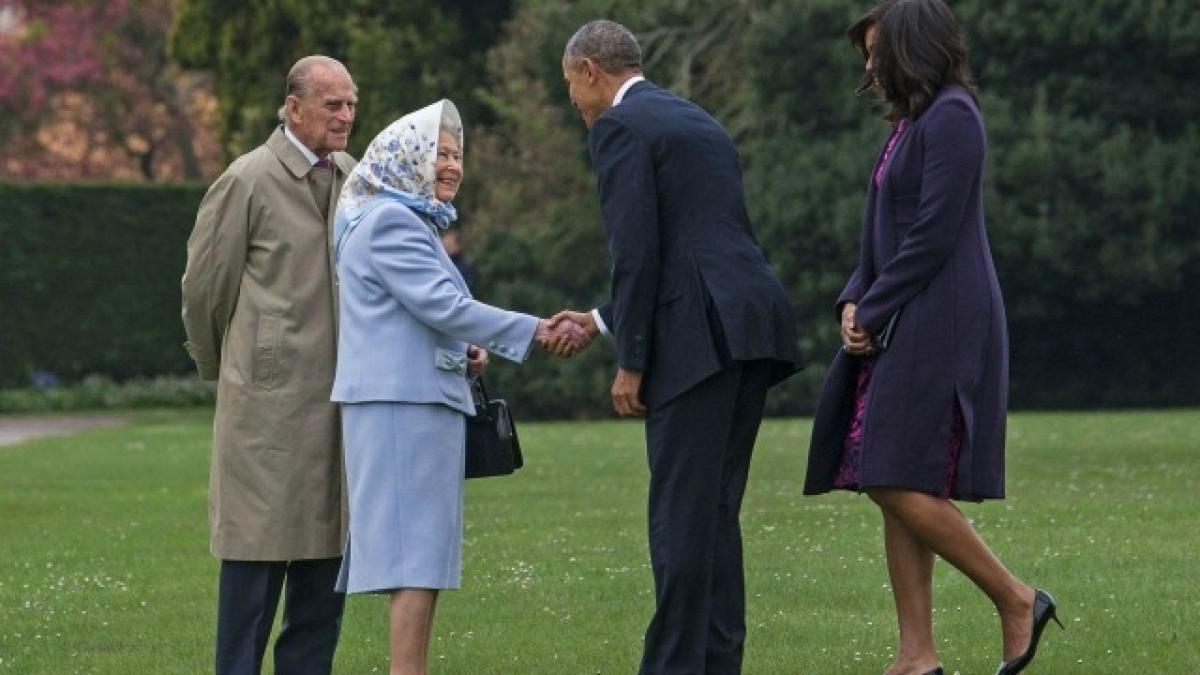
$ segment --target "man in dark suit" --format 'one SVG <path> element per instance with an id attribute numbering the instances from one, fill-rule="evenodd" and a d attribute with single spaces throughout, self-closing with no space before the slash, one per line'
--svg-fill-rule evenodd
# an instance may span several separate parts
<path id="1" fill-rule="evenodd" d="M 768 387 L 793 373 L 798 357 L 790 302 L 753 235 L 745 208 L 739 157 L 727 132 L 701 108 L 649 83 L 642 77 L 640 48 L 629 30 L 612 21 L 594 21 L 580 28 L 567 43 L 562 65 L 572 102 L 586 122 L 612 268 L 611 301 L 591 313 L 563 312 L 556 318 L 575 321 L 591 334 L 609 333 L 615 341 L 619 369 L 612 387 L 613 406 L 621 416 L 645 417 L 650 474 L 649 535 L 657 608 L 647 631 L 641 671 L 644 675 L 740 673 L 745 632 L 742 548 L 738 515 Z"/>
<path id="2" fill-rule="evenodd" d="M 459 230 L 455 228 L 449 228 L 442 231 L 441 236 L 441 241 L 448 256 L 454 264 L 470 290 L 477 293 L 478 272 L 476 266 L 465 254 Z"/>

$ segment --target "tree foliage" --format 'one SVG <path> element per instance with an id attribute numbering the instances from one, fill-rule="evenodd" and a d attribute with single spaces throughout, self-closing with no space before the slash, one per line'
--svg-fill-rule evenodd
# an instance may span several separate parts
<path id="1" fill-rule="evenodd" d="M 202 185 L 116 184 L 93 182 L 86 185 L 54 182 L 0 185 L 0 274 L 0 388 L 27 384 L 35 371 L 51 372 L 67 383 L 95 373 L 120 379 L 193 372 L 182 343 L 186 338 L 179 316 L 179 280 L 184 270 L 186 242 L 204 189 Z"/>
<path id="2" fill-rule="evenodd" d="M 453 98 L 468 119 L 478 120 L 481 108 L 474 91 L 484 84 L 480 76 L 486 51 L 495 43 L 501 23 L 510 15 L 510 0 L 412 0 L 393 4 L 366 0 L 265 0 L 249 3 L 226 0 L 180 0 L 170 51 L 186 68 L 213 72 L 219 99 L 219 129 L 226 156 L 231 158 L 261 143 L 277 123 L 276 112 L 284 97 L 285 76 L 292 63 L 307 54 L 322 53 L 345 62 L 359 88 L 360 106 L 350 152 L 359 154 L 376 132 L 401 115 L 443 97 Z"/>
<path id="3" fill-rule="evenodd" d="M 90 178 L 195 179 L 214 174 L 219 167 L 215 137 L 209 133 L 212 101 L 207 77 L 184 73 L 166 56 L 165 43 L 172 16 L 172 0 L 85 2 L 65 0 L 7 0 L 0 3 L 0 136 L 6 149 L 0 160 L 0 175 L 24 178 Z"/>

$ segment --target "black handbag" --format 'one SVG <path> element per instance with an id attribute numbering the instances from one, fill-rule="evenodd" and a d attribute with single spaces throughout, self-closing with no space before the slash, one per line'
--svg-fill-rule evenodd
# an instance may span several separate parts
<path id="1" fill-rule="evenodd" d="M 477 414 L 466 418 L 465 479 L 511 474 L 523 466 L 523 459 L 515 425 L 508 406 L 504 400 L 489 398 L 481 376 L 471 379 L 471 388 Z"/>

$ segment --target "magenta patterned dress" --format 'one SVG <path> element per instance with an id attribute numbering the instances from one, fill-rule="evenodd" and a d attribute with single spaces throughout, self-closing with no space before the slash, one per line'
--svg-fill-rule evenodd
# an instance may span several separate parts
<path id="1" fill-rule="evenodd" d="M 861 358 L 857 379 L 853 416 L 843 443 L 843 453 L 833 485 L 838 488 L 854 490 L 859 489 L 863 444 L 864 426 L 869 398 L 869 387 L 877 356 Z M 951 496 L 956 476 L 957 462 L 965 431 L 965 424 L 959 403 L 956 397 L 953 407 L 952 427 L 947 449 L 947 461 L 944 485 L 939 496 L 947 498 Z M 895 146 L 907 127 L 907 120 L 901 120 L 893 130 L 872 176 L 877 189 L 887 169 Z"/>

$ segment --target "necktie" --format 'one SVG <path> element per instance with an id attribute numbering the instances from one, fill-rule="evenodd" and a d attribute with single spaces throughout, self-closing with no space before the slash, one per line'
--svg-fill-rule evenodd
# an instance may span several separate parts
<path id="1" fill-rule="evenodd" d="M 309 187 L 315 202 L 324 219 L 328 220 L 328 212 L 333 182 L 333 164 L 327 157 L 314 164 L 308 175 Z"/>

